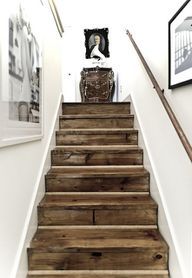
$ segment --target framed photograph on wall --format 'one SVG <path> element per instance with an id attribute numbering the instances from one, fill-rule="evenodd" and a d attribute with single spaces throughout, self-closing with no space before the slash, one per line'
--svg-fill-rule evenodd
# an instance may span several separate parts
<path id="1" fill-rule="evenodd" d="M 96 58 L 98 60 L 109 57 L 109 50 L 108 31 L 109 33 L 108 28 L 104 28 L 100 29 L 86 29 L 84 30 L 85 40 L 86 53 L 85 55 L 86 59 Z"/>
<path id="2" fill-rule="evenodd" d="M 192 83 L 192 0 L 187 0 L 181 7 L 174 15 L 171 19 L 168 24 L 169 38 L 169 45 L 168 43 L 169 51 L 169 89 L 177 88 L 178 87 Z"/>
<path id="3" fill-rule="evenodd" d="M 42 87 L 42 57 L 41 34 L 38 25 L 38 15 L 35 11 L 42 8 L 41 2 L 36 0 L 31 3 L 26 0 L 16 1 L 6 10 L 1 23 L 1 34 L 0 38 L 1 54 L 1 78 L 2 82 L 1 86 L 0 103 L 0 147 L 35 140 L 42 138 L 43 134 L 42 126 L 43 122 L 43 110 Z"/>

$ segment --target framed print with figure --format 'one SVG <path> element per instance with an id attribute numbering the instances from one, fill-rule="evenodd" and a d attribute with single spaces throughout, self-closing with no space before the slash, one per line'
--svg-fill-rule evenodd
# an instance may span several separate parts
<path id="1" fill-rule="evenodd" d="M 109 50 L 108 31 L 109 33 L 108 28 L 105 28 L 101 29 L 86 29 L 84 30 L 85 40 L 86 53 L 85 55 L 86 59 L 96 58 L 97 60 L 104 59 L 110 56 L 109 54 Z"/>
<path id="2" fill-rule="evenodd" d="M 169 89 L 173 89 L 178 87 L 192 83 L 192 0 L 187 0 L 175 14 L 171 19 L 168 24 L 169 38 Z"/>
<path id="3" fill-rule="evenodd" d="M 0 37 L 1 55 L 1 80 L 2 80 L 0 96 L 0 117 L 1 121 L 0 130 L 0 147 L 35 140 L 42 138 L 43 133 L 42 129 L 43 119 L 42 83 L 42 58 L 41 35 L 38 19 L 38 9 L 40 15 L 39 20 L 42 19 L 42 5 L 40 1 L 36 0 L 31 2 L 26 0 L 19 0 L 15 2 L 4 11 L 4 15 L 1 19 L 1 33 Z"/>

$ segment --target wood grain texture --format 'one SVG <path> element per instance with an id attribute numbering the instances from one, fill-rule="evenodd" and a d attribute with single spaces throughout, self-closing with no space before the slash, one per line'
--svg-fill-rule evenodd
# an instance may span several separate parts
<path id="1" fill-rule="evenodd" d="M 120 251 L 116 252 L 109 252 L 98 250 L 95 252 L 87 251 L 82 249 L 74 250 L 71 253 L 70 250 L 66 250 L 66 252 L 48 252 L 38 249 L 34 249 L 30 248 L 32 249 L 28 249 L 29 261 L 29 270 L 39 270 L 43 269 L 48 270 L 75 270 L 110 270 L 145 269 L 147 270 L 152 269 L 157 269 L 162 270 L 167 269 L 167 255 L 163 253 L 161 249 L 145 250 L 140 249 L 140 250 L 135 249 L 125 252 Z"/>
<path id="2" fill-rule="evenodd" d="M 51 230 L 49 229 L 38 229 L 31 243 L 30 247 L 35 248 L 49 248 L 49 250 L 56 250 L 59 252 L 66 249 L 71 248 L 79 248 L 83 247 L 90 248 L 99 248 L 106 249 L 121 248 L 125 250 L 136 248 L 144 248 L 148 249 L 153 248 L 162 248 L 166 253 L 167 247 L 162 237 L 157 229 L 147 229 L 137 228 L 129 229 L 125 227 L 124 229 L 112 228 L 105 228 L 99 229 L 96 225 L 95 229 L 83 228 L 76 227 L 65 229 L 65 226 L 61 229 L 56 228 Z"/>
<path id="3" fill-rule="evenodd" d="M 52 165 L 58 166 L 65 165 L 141 165 L 143 161 L 143 151 L 137 147 L 121 146 L 92 146 L 88 147 L 83 146 L 63 147 L 58 147 L 53 150 L 51 154 L 52 161 Z"/>
<path id="4" fill-rule="evenodd" d="M 46 193 L 38 206 L 38 228 L 28 249 L 28 263 L 29 269 L 28 278 L 54 278 L 58 277 L 75 278 L 168 278 L 168 247 L 157 227 L 157 217 L 158 207 L 155 201 L 151 198 L 149 189 L 150 183 L 150 174 L 143 165 L 143 150 L 138 147 L 138 131 L 134 129 L 134 117 L 130 113 L 130 103 L 113 104 L 109 103 L 80 104 L 66 103 L 63 107 L 63 114 L 60 118 L 60 129 L 56 133 L 56 146 L 51 153 L 51 167 L 45 176 Z"/>
<path id="5" fill-rule="evenodd" d="M 64 115 L 59 117 L 59 125 L 60 129 L 83 128 L 133 128 L 133 115 L 82 115 L 74 115 L 66 116 Z"/>
<path id="6" fill-rule="evenodd" d="M 129 144 L 130 145 L 137 145 L 138 141 L 138 131 L 133 129 L 105 129 L 101 128 L 103 129 L 90 129 L 92 130 L 86 129 L 72 129 L 60 130 L 56 132 L 56 144 L 59 145 L 118 145 L 120 144 L 125 145 Z"/>
<path id="7" fill-rule="evenodd" d="M 142 173 L 135 176 L 126 174 L 126 177 L 74 177 L 76 178 L 70 177 L 64 177 L 60 175 L 55 176 L 46 175 L 46 191 L 51 192 L 95 192 L 130 192 L 134 191 L 135 192 L 140 191 L 144 192 L 149 191 L 149 173 L 145 172 L 147 173 Z"/>
<path id="8" fill-rule="evenodd" d="M 107 194 L 103 195 L 87 194 L 77 194 L 66 195 L 62 194 L 46 195 L 40 203 L 38 208 L 39 224 L 44 225 L 87 225 L 91 224 L 102 225 L 120 225 L 123 223 L 126 225 L 130 224 L 137 225 L 152 225 L 157 223 L 157 204 L 147 195 L 137 195 L 133 194 L 125 196 L 121 194 Z"/>
<path id="9" fill-rule="evenodd" d="M 63 115 L 67 115 L 72 114 L 72 115 L 79 114 L 83 114 L 81 113 L 88 114 L 100 114 L 104 112 L 106 114 L 115 114 L 130 113 L 130 102 L 126 102 L 122 103 L 119 103 L 117 106 L 116 103 L 89 103 L 89 105 L 82 103 L 63 103 L 62 105 L 62 109 Z"/>

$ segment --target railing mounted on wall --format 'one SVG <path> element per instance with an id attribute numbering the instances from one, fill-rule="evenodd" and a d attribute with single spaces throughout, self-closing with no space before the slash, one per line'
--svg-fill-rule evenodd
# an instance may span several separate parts
<path id="1" fill-rule="evenodd" d="M 129 31 L 127 30 L 126 32 L 136 51 L 150 79 L 164 107 L 167 112 L 170 119 L 182 143 L 191 161 L 192 161 L 192 147 L 189 142 L 174 113 L 166 99 L 164 95 L 164 90 L 161 89 L 158 83 L 150 69 L 147 63 L 138 47 Z"/>

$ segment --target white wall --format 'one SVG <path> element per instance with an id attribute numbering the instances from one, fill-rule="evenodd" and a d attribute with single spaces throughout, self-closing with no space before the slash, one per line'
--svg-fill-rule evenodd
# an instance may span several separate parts
<path id="1" fill-rule="evenodd" d="M 161 103 L 150 82 L 148 77 L 139 60 L 135 51 L 130 42 L 127 45 L 129 56 L 129 64 L 124 66 L 128 76 L 131 76 L 127 82 L 127 89 L 131 95 L 138 119 L 140 127 L 149 157 L 151 164 L 151 168 L 155 178 L 157 187 L 152 183 L 151 190 L 152 196 L 158 201 L 158 196 L 160 196 L 160 208 L 162 206 L 166 217 L 166 221 L 162 220 L 160 214 L 160 228 L 170 247 L 170 265 L 171 277 L 176 278 L 187 278 L 191 277 L 191 248 L 190 244 L 192 228 L 191 216 L 192 208 L 192 204 L 191 200 L 192 192 L 191 182 L 192 178 L 192 165 Z M 192 119 L 192 111 L 188 112 L 189 104 L 192 100 L 192 93 L 190 89 L 191 85 L 187 87 L 178 89 L 173 92 L 166 89 L 168 87 L 167 76 L 167 65 L 168 61 L 167 52 L 167 35 L 165 25 L 163 20 L 162 25 L 162 31 L 160 27 L 157 33 L 154 32 L 154 48 L 152 48 L 149 35 L 140 34 L 136 28 L 132 33 L 135 34 L 135 39 L 152 69 L 154 74 L 162 87 L 165 89 L 166 95 L 181 123 L 183 125 L 181 121 L 185 122 L 185 132 L 191 141 L 189 125 Z M 182 96 L 182 100 L 183 110 L 177 106 L 178 99 Z M 123 90 L 123 96 L 127 94 L 127 90 Z M 162 14 L 160 9 L 159 14 Z M 157 14 L 157 21 L 159 19 Z M 146 167 L 150 166 L 146 164 Z"/>
<path id="2" fill-rule="evenodd" d="M 58 33 L 51 13 L 47 5 L 45 5 L 43 14 L 39 22 L 46 30 L 43 34 L 43 84 L 44 106 L 44 126 L 43 130 L 44 134 L 43 139 L 38 141 L 26 143 L 0 149 L 0 174 L 1 178 L 0 187 L 0 217 L 1 221 L 0 240 L 0 277 L 7 278 L 15 278 L 19 261 L 26 235 L 35 193 L 38 187 L 38 180 L 41 173 L 43 160 L 46 155 L 47 145 L 50 139 L 52 129 L 54 125 L 55 115 L 61 95 L 62 85 L 61 41 L 61 39 Z M 6 2 L 8 6 L 11 5 L 11 0 Z"/>

